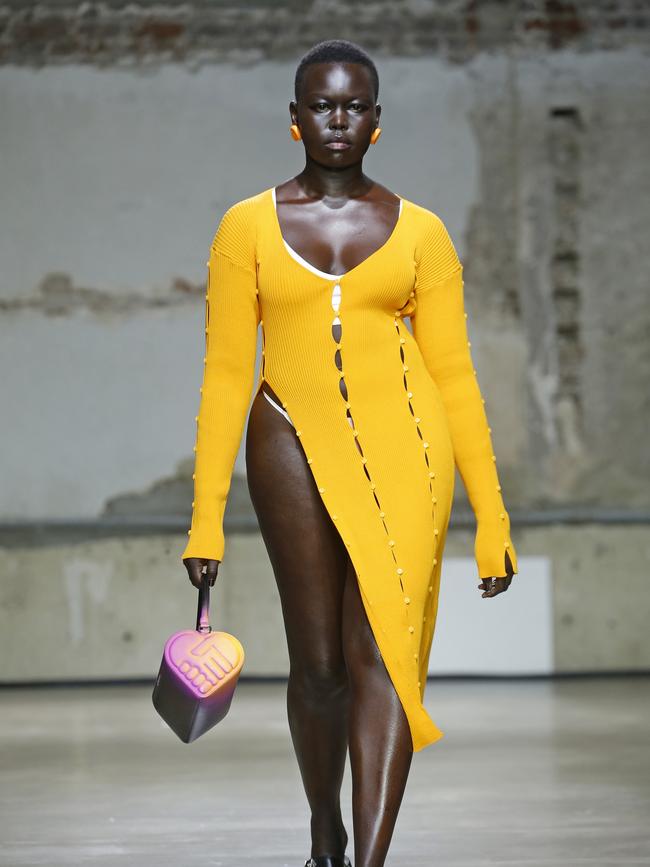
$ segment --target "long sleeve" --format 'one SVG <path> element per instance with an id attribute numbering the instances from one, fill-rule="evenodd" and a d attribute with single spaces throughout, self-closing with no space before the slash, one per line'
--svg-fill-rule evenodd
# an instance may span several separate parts
<path id="1" fill-rule="evenodd" d="M 477 521 L 475 552 L 479 578 L 506 576 L 505 551 L 509 553 L 514 571 L 518 572 L 516 552 L 510 537 L 510 519 L 503 502 L 489 426 L 470 351 L 464 302 L 463 267 L 442 220 L 430 211 L 428 225 L 416 251 L 415 311 L 411 318 L 414 337 L 419 347 L 427 368 L 438 388 L 446 410 L 456 463 Z"/>
<path id="2" fill-rule="evenodd" d="M 225 546 L 223 519 L 235 460 L 237 455 L 250 402 L 254 376 L 258 324 L 260 320 L 257 286 L 254 219 L 245 199 L 232 206 L 223 216 L 211 245 L 208 269 L 205 315 L 205 346 L 204 369 L 196 432 L 193 511 L 189 539 L 181 558 L 195 557 L 222 560 Z"/>

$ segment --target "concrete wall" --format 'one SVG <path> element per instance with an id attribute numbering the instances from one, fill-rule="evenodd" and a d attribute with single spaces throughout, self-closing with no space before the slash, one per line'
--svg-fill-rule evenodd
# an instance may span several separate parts
<path id="1" fill-rule="evenodd" d="M 5 3 L 0 12 L 0 351 L 3 428 L 0 546 L 2 589 L 0 656 L 48 617 L 61 653 L 12 664 L 0 679 L 146 673 L 153 640 L 134 627 L 133 591 L 148 599 L 161 625 L 177 628 L 177 620 L 155 594 L 162 576 L 178 575 L 191 498 L 192 449 L 202 363 L 204 263 L 215 226 L 230 203 L 291 177 L 303 167 L 303 148 L 287 135 L 293 75 L 298 58 L 314 41 L 334 35 L 350 37 L 371 51 L 379 67 L 383 135 L 364 161 L 365 171 L 402 195 L 435 210 L 445 220 L 465 266 L 469 331 L 519 555 L 547 555 L 553 563 L 554 657 L 558 670 L 637 668 L 649 665 L 650 638 L 642 626 L 650 607 L 641 584 L 647 573 L 648 465 L 647 427 L 650 362 L 647 235 L 649 97 L 648 12 L 621 4 L 589 4 L 589 10 L 541 5 L 440 3 L 376 5 L 274 4 L 272 21 L 265 3 L 193 3 L 182 7 Z M 270 627 L 261 659 L 280 660 L 284 646 L 273 592 L 260 593 L 254 577 L 265 562 L 260 540 L 245 534 L 244 552 L 229 542 L 232 570 L 248 575 L 226 594 Z M 79 612 L 87 595 L 107 632 L 83 671 L 67 658 L 79 650 Z M 242 443 L 227 513 L 233 540 L 255 523 L 245 484 Z M 449 555 L 472 552 L 471 538 L 462 519 L 450 536 Z M 555 526 L 558 508 L 582 520 Z M 459 482 L 455 515 L 462 517 L 466 501 Z M 44 615 L 34 599 L 53 593 Z M 75 565 L 80 545 L 90 571 Z"/>

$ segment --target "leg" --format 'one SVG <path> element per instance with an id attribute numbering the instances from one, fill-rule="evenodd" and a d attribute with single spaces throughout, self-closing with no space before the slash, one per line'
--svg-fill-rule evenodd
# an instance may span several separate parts
<path id="1" fill-rule="evenodd" d="M 287 693 L 289 727 L 311 813 L 312 856 L 328 854 L 342 856 L 348 840 L 341 815 L 340 794 L 347 752 L 348 706 L 348 681 L 341 639 L 341 618 L 347 551 L 322 502 L 301 445 L 290 422 L 268 403 L 260 391 L 253 401 L 247 430 L 246 451 L 248 486 L 279 590 L 290 659 L 290 671 Z M 264 381 L 263 389 L 279 402 L 277 396 Z"/>
<path id="2" fill-rule="evenodd" d="M 412 758 L 412 738 L 404 711 L 387 672 L 368 621 L 353 565 L 348 557 L 347 579 L 344 592 L 343 641 L 351 688 L 350 739 L 350 752 L 353 787 L 354 846 L 356 867 L 382 867 L 385 861 L 407 780 Z"/>

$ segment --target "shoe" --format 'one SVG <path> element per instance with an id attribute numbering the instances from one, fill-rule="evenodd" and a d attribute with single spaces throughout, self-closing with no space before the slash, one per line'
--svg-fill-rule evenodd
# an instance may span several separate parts
<path id="1" fill-rule="evenodd" d="M 342 859 L 337 856 L 325 856 L 312 857 L 306 860 L 304 867 L 353 867 L 348 857 L 346 856 Z"/>

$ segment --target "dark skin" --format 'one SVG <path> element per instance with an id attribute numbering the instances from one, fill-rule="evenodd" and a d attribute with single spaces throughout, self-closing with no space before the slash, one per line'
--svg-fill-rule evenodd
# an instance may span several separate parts
<path id="1" fill-rule="evenodd" d="M 352 770 L 355 867 L 380 867 L 385 861 L 411 764 L 412 740 L 404 712 L 387 672 L 370 628 L 350 557 L 322 501 L 300 443 L 291 424 L 262 397 L 265 390 L 281 406 L 282 400 L 264 380 L 252 403 L 246 434 L 247 479 L 251 497 L 279 590 L 290 659 L 287 702 L 290 731 L 311 813 L 312 857 L 328 854 L 342 858 L 348 839 L 341 814 L 339 797 L 348 747 Z M 398 220 L 399 197 L 363 173 L 362 161 L 380 117 L 369 70 L 359 63 L 317 63 L 306 68 L 298 101 L 289 102 L 290 121 L 300 128 L 306 163 L 300 174 L 276 187 L 277 214 L 283 237 L 292 248 L 319 270 L 339 274 L 353 269 L 384 244 Z M 215 582 L 220 561 L 191 558 L 184 560 L 191 583 L 198 588 L 205 572 Z M 483 598 L 491 598 L 508 589 L 514 573 L 508 552 L 504 553 L 506 575 L 480 581 Z M 326 143 L 339 136 L 351 144 L 347 149 L 328 149 Z"/>

